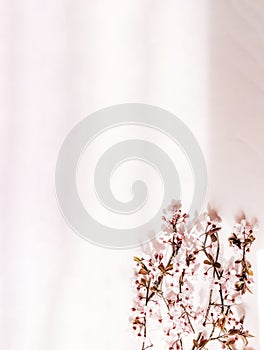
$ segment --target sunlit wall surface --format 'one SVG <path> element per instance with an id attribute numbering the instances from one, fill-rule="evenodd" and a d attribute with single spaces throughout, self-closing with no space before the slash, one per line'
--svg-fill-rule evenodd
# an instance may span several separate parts
<path id="1" fill-rule="evenodd" d="M 65 222 L 57 206 L 54 182 L 56 159 L 63 140 L 76 123 L 94 111 L 110 105 L 129 102 L 152 104 L 168 110 L 184 121 L 195 135 L 207 157 L 208 93 L 209 80 L 208 71 L 208 1 L 174 1 L 141 0 L 39 1 L 24 0 L 19 2 L 1 2 L 1 37 L 6 47 L 0 51 L 1 67 L 1 99 L 0 153 L 2 168 L 0 173 L 1 189 L 1 242 L 0 249 L 1 289 L 0 314 L 1 326 L 0 347 L 9 350 L 37 350 L 137 349 L 137 343 L 128 320 L 132 297 L 130 279 L 132 272 L 134 251 L 118 251 L 103 249 L 89 244 L 76 235 Z"/>
<path id="2" fill-rule="evenodd" d="M 259 1 L 222 1 L 138 0 L 42 1 L 25 0 L 18 2 L 0 2 L 0 30 L 4 48 L 0 50 L 0 119 L 1 196 L 0 227 L 0 293 L 0 348 L 11 350 L 37 350 L 139 349 L 128 320 L 132 297 L 130 279 L 135 251 L 116 251 L 99 248 L 84 241 L 67 226 L 57 206 L 54 184 L 54 174 L 58 150 L 69 130 L 84 117 L 101 108 L 118 103 L 137 102 L 155 105 L 168 110 L 184 121 L 195 135 L 203 150 L 207 161 L 209 178 L 208 199 L 227 219 L 227 226 L 231 223 L 233 215 L 243 208 L 250 217 L 258 216 L 260 220 L 260 233 L 257 239 L 257 248 L 263 247 L 262 233 L 263 229 L 263 111 L 263 3 Z M 258 283 L 253 300 L 248 307 L 249 322 L 255 333 L 254 348 L 259 349 L 259 330 L 263 324 L 260 314 L 262 282 L 261 276 L 262 258 L 256 259 L 256 249 L 252 257 Z"/>
<path id="3" fill-rule="evenodd" d="M 231 224 L 234 215 L 241 216 L 243 211 L 249 219 L 258 218 L 260 227 L 251 260 L 257 272 L 257 261 L 256 252 L 264 246 L 263 233 L 264 179 L 264 143 L 263 139 L 264 123 L 263 75 L 264 71 L 264 22 L 263 1 L 228 1 L 213 1 L 210 6 L 210 45 L 211 49 L 210 60 L 210 145 L 211 153 L 209 171 L 209 199 L 227 220 Z M 247 303 L 248 324 L 256 336 L 252 341 L 254 348 L 259 350 L 259 340 L 262 334 L 257 315 L 261 314 L 258 303 L 262 297 L 262 293 L 258 294 L 259 289 L 256 285 L 254 302 L 249 296 Z"/>

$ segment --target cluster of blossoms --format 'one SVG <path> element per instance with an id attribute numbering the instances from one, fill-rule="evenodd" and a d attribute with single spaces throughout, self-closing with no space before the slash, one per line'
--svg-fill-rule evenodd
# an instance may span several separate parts
<path id="1" fill-rule="evenodd" d="M 157 239 L 151 242 L 152 249 L 150 254 L 146 254 L 142 257 L 133 257 L 137 265 L 134 276 L 135 296 L 131 318 L 132 326 L 137 335 L 142 341 L 142 350 L 152 347 L 153 345 L 149 337 L 152 328 L 162 330 L 163 338 L 169 350 L 182 350 L 188 348 L 192 350 L 221 349 L 244 349 L 248 343 L 248 338 L 253 336 L 244 327 L 244 317 L 242 304 L 242 296 L 247 292 L 251 292 L 250 286 L 253 282 L 253 274 L 250 263 L 246 258 L 255 239 L 254 235 L 255 227 L 243 219 L 235 225 L 232 233 L 228 240 L 230 247 L 220 246 L 221 226 L 221 218 L 213 211 L 202 214 L 192 229 L 188 229 L 187 222 L 188 215 L 182 212 L 180 203 L 175 202 L 167 209 L 164 218 L 164 229 L 162 235 Z M 231 258 L 225 258 L 222 253 L 223 247 L 232 250 L 227 254 Z"/>

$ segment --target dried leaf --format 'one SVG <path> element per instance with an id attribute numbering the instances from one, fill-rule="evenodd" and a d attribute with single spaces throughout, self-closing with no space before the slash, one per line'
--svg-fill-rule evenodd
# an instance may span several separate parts
<path id="1" fill-rule="evenodd" d="M 217 323 L 217 326 L 223 331 L 225 327 L 226 319 L 226 317 L 222 317 L 224 318 L 219 319 Z"/>
<path id="2" fill-rule="evenodd" d="M 144 258 L 139 258 L 136 256 L 134 256 L 134 261 L 138 262 L 139 264 L 143 259 Z"/>
<path id="3" fill-rule="evenodd" d="M 162 273 L 166 274 L 167 271 L 166 270 L 162 262 L 158 267 L 161 271 Z"/>
<path id="4" fill-rule="evenodd" d="M 150 272 L 144 267 L 143 267 L 139 270 L 139 274 L 146 275 Z"/>
<path id="5" fill-rule="evenodd" d="M 253 276 L 254 273 L 253 272 L 251 269 L 248 269 L 248 272 L 249 276 Z"/>
<path id="6" fill-rule="evenodd" d="M 205 338 L 201 339 L 201 340 L 199 344 L 199 346 L 200 348 L 204 346 L 208 341 L 206 338 Z"/>
<path id="7" fill-rule="evenodd" d="M 222 265 L 218 262 L 216 262 L 212 265 L 216 268 L 220 268 L 221 266 Z"/>
<path id="8" fill-rule="evenodd" d="M 236 281 L 235 287 L 237 291 L 241 291 L 244 287 L 245 283 L 244 281 L 238 281 L 237 283 Z"/>
<path id="9" fill-rule="evenodd" d="M 135 318 L 133 322 L 133 324 L 141 324 L 140 320 L 137 318 Z"/>
<path id="10" fill-rule="evenodd" d="M 171 264 L 167 266 L 166 271 L 172 270 L 173 268 L 173 264 Z"/>
<path id="11" fill-rule="evenodd" d="M 226 345 L 230 345 L 235 344 L 236 340 L 235 338 L 232 338 L 225 343 Z"/>
<path id="12" fill-rule="evenodd" d="M 207 253 L 207 256 L 210 261 L 213 262 L 214 260 L 213 256 L 211 254 Z"/>
<path id="13" fill-rule="evenodd" d="M 141 284 L 145 286 L 146 286 L 147 281 L 145 280 L 147 279 L 141 278 Z"/>
<path id="14" fill-rule="evenodd" d="M 204 260 L 204 264 L 209 265 L 211 265 L 211 262 L 208 260 Z"/>
<path id="15" fill-rule="evenodd" d="M 212 229 L 208 232 L 216 232 L 221 230 L 221 227 L 217 227 Z"/>
<path id="16" fill-rule="evenodd" d="M 197 340 L 195 339 L 193 339 L 193 342 L 194 346 L 198 348 L 199 346 L 199 344 Z"/>
<path id="17" fill-rule="evenodd" d="M 240 334 L 240 330 L 238 329 L 230 329 L 228 333 L 230 334 L 228 335 L 231 335 Z"/>
<path id="18" fill-rule="evenodd" d="M 217 237 L 213 234 L 210 236 L 213 243 L 217 241 Z"/>

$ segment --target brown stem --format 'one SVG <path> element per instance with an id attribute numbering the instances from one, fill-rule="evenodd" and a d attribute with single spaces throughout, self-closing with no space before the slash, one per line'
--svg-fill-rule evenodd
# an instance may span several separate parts
<path id="1" fill-rule="evenodd" d="M 184 305 L 181 304 L 181 306 L 185 312 L 186 316 L 187 316 L 187 320 L 193 333 L 195 334 L 195 331 L 191 322 L 189 313 L 187 311 Z"/>
<path id="2" fill-rule="evenodd" d="M 180 342 L 181 350 L 185 349 L 183 347 L 183 343 L 181 338 L 180 340 Z"/>
<path id="3" fill-rule="evenodd" d="M 177 255 L 180 248 L 180 246 L 175 240 L 175 235 L 177 232 L 177 226 L 178 222 L 176 222 L 173 227 L 174 228 L 174 232 L 172 246 L 172 252 L 170 257 L 167 263 L 165 268 L 167 268 L 171 263 L 173 258 Z M 154 291 L 150 293 L 150 278 L 147 286 L 146 297 L 145 306 L 147 306 L 148 302 L 152 299 L 155 294 L 155 292 Z M 146 315 L 145 313 L 144 320 L 144 339 L 142 345 L 142 349 L 140 350 L 146 350 L 145 343 L 145 341 L 147 333 L 147 322 Z M 161 274 L 156 285 L 156 289 L 158 289 L 162 283 L 164 278 L 165 274 Z M 168 308 L 169 310 L 169 306 L 166 304 Z M 163 296 L 163 300 L 165 301 L 164 298 Z"/>
<path id="4" fill-rule="evenodd" d="M 200 332 L 197 337 L 196 340 L 198 342 L 200 340 L 202 333 L 203 332 Z M 196 346 L 194 345 L 193 344 L 192 350 L 195 350 Z"/>
<path id="5" fill-rule="evenodd" d="M 177 255 L 180 248 L 180 247 L 175 240 L 175 233 L 173 236 L 172 251 L 171 255 L 165 267 L 165 270 L 171 263 L 173 258 Z M 156 287 L 158 288 L 161 284 L 163 280 L 165 275 L 163 274 L 162 273 L 159 277 L 159 279 Z M 147 303 L 155 294 L 155 292 L 152 292 L 147 299 Z M 176 234 L 177 230 L 177 222 L 174 226 L 174 231 Z"/>
<path id="6" fill-rule="evenodd" d="M 206 313 L 203 324 L 205 325 L 207 320 L 208 315 L 212 304 L 212 299 L 213 291 L 214 290 L 210 289 L 209 299 L 208 306 L 206 312 Z"/>
<path id="7" fill-rule="evenodd" d="M 142 350 L 145 350 L 149 347 L 145 347 L 145 342 L 147 334 L 147 321 L 146 314 L 145 312 L 144 319 L 144 339 L 142 345 Z M 147 287 L 146 296 L 145 305 L 146 307 L 148 302 L 148 298 L 150 287 L 150 279 L 149 277 L 148 283 L 146 287 Z"/>

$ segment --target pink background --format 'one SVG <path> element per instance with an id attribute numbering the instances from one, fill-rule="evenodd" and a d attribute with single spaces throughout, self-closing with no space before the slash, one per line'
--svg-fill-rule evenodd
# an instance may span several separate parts
<path id="1" fill-rule="evenodd" d="M 82 240 L 70 230 L 64 221 L 57 207 L 54 184 L 54 170 L 58 151 L 65 136 L 78 121 L 98 109 L 118 103 L 139 102 L 156 105 L 172 112 L 187 124 L 200 142 L 207 161 L 209 178 L 208 199 L 227 219 L 227 227 L 233 216 L 243 209 L 250 217 L 257 216 L 260 220 L 260 231 L 253 260 L 257 263 L 256 252 L 263 247 L 264 161 L 263 157 L 264 105 L 263 93 L 264 47 L 264 1 L 188 1 L 126 0 L 52 1 L 24 0 L 20 1 L 1 1 L 0 6 L 0 31 L 1 35 L 0 68 L 1 109 L 0 118 L 1 199 L 0 284 L 0 347 L 9 350 L 83 350 L 88 348 L 121 350 L 138 348 L 128 322 L 131 294 L 130 280 L 134 251 L 112 251 L 96 247 Z M 255 287 L 256 296 L 248 300 L 249 326 L 257 336 L 252 343 L 256 349 L 260 349 L 259 320 L 261 301 Z M 260 286 L 262 279 L 260 271 L 255 269 Z"/>

